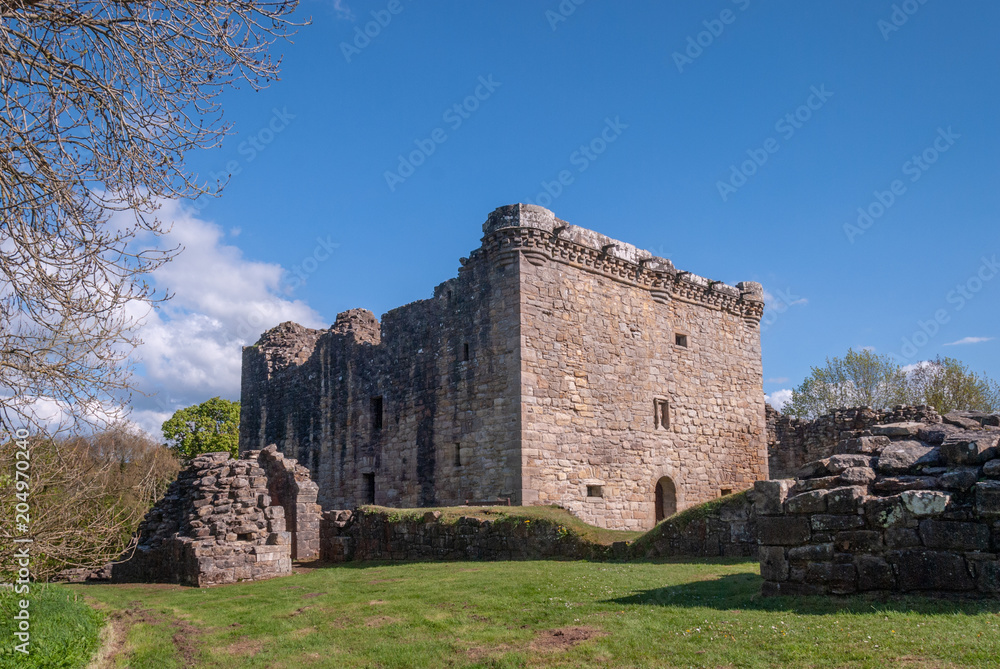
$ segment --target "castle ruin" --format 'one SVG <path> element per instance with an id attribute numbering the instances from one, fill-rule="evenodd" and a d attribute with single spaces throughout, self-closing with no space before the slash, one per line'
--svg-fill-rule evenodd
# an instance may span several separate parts
<path id="1" fill-rule="evenodd" d="M 519 204 L 497 208 L 484 223 L 482 245 L 462 260 L 458 275 L 435 288 L 433 297 L 393 309 L 379 321 L 363 308 L 343 312 L 329 330 L 313 330 L 291 323 L 280 324 L 243 351 L 240 453 L 260 450 L 270 444 L 307 467 L 318 486 L 318 502 L 325 509 L 345 509 L 368 503 L 400 507 L 442 506 L 501 499 L 522 505 L 559 504 L 588 523 L 610 528 L 647 529 L 674 511 L 749 487 L 769 475 L 759 327 L 764 304 L 762 286 L 750 281 L 731 286 L 675 269 L 671 261 L 559 219 L 542 207 Z"/>

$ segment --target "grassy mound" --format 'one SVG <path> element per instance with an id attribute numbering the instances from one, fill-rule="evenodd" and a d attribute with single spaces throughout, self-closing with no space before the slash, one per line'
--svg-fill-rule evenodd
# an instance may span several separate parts
<path id="1" fill-rule="evenodd" d="M 370 505 L 361 507 L 366 512 L 383 514 L 392 522 L 420 521 L 429 512 L 441 512 L 439 522 L 447 524 L 456 522 L 463 517 L 500 522 L 534 522 L 545 523 L 564 528 L 567 533 L 575 535 L 585 541 L 606 546 L 615 542 L 630 541 L 642 536 L 642 532 L 604 529 L 585 523 L 560 506 L 474 506 L 419 508 L 404 509 Z"/>
<path id="2" fill-rule="evenodd" d="M 650 545 L 666 533 L 680 533 L 693 522 L 719 515 L 723 508 L 730 506 L 742 506 L 746 504 L 750 489 L 742 492 L 715 499 L 688 508 L 667 518 L 660 522 L 652 529 L 638 537 L 631 545 L 632 553 L 641 556 Z"/>
<path id="3" fill-rule="evenodd" d="M 32 584 L 30 594 L 18 594 L 6 589 L 0 590 L 0 636 L 3 640 L 0 646 L 0 667 L 39 668 L 67 668 L 86 667 L 98 646 L 98 637 L 102 624 L 101 616 L 85 604 L 77 593 L 63 586 Z M 24 599 L 29 601 L 30 642 L 28 656 L 15 651 L 13 646 L 20 643 L 14 636 L 17 625 L 13 617 L 20 609 L 18 602 Z"/>

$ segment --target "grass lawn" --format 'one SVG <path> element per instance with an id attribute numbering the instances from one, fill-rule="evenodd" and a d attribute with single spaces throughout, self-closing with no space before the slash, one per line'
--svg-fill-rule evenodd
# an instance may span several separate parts
<path id="1" fill-rule="evenodd" d="M 382 564 L 354 564 L 300 570 L 295 575 L 264 582 L 199 589 L 166 585 L 91 585 L 71 586 L 111 620 L 115 660 L 106 666 L 150 669 L 161 667 L 646 667 L 900 667 L 1000 666 L 1000 602 L 951 602 L 913 599 L 884 601 L 855 598 L 760 599 L 757 563 L 722 559 L 683 562 L 607 563 L 545 561 Z"/>
<path id="2" fill-rule="evenodd" d="M 98 634 L 103 622 L 101 616 L 83 602 L 83 598 L 68 588 L 58 585 L 32 584 L 28 594 L 19 594 L 7 589 L 0 590 L 0 667 L 46 669 L 84 667 L 98 646 Z M 27 655 L 16 651 L 14 646 L 23 643 L 13 635 L 19 629 L 14 616 L 21 611 L 18 601 L 28 601 L 29 646 Z"/>

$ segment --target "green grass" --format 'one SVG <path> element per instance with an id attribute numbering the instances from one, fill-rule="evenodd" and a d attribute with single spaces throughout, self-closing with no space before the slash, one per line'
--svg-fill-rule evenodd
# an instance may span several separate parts
<path id="1" fill-rule="evenodd" d="M 32 584 L 29 594 L 16 594 L 10 590 L 0 590 L 0 667 L 45 668 L 84 667 L 98 646 L 98 634 L 103 622 L 101 616 L 85 604 L 77 594 L 68 588 L 56 585 Z M 29 600 L 30 643 L 28 655 L 16 652 L 13 647 L 21 641 L 14 638 L 15 622 L 13 616 L 21 609 L 18 605 L 19 600 Z"/>
<path id="2" fill-rule="evenodd" d="M 586 541 L 608 546 L 614 542 L 635 540 L 644 533 L 635 531 L 603 529 L 586 523 L 559 506 L 470 506 L 404 509 L 369 505 L 360 507 L 367 511 L 385 514 L 390 521 L 420 521 L 426 513 L 437 511 L 442 514 L 439 523 L 455 523 L 462 517 L 467 517 L 491 520 L 495 522 L 543 522 L 562 527 Z"/>
<path id="3" fill-rule="evenodd" d="M 303 570 L 289 577 L 251 584 L 202 589 L 160 585 L 91 585 L 71 586 L 111 618 L 128 623 L 128 635 L 116 667 L 176 667 L 399 667 L 764 667 L 903 667 L 996 666 L 1000 660 L 1000 602 L 955 602 L 909 599 L 883 601 L 855 598 L 760 599 L 757 563 L 726 560 L 678 562 L 608 563 L 565 561 L 357 564 Z"/>

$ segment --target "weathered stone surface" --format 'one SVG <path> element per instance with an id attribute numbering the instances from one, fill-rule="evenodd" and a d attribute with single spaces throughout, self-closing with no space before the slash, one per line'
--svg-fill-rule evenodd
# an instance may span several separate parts
<path id="1" fill-rule="evenodd" d="M 890 590 L 895 588 L 895 581 L 891 566 L 883 558 L 869 555 L 860 555 L 856 562 L 858 581 L 858 589 L 862 591 L 879 590 Z"/>
<path id="2" fill-rule="evenodd" d="M 812 516 L 810 520 L 811 526 L 814 531 L 834 531 L 852 529 L 858 528 L 864 526 L 864 520 L 861 516 L 855 515 L 831 515 L 817 514 Z"/>
<path id="3" fill-rule="evenodd" d="M 871 456 L 856 454 L 840 454 L 809 463 L 803 466 L 795 475 L 799 478 L 808 478 L 832 476 L 839 474 L 850 468 L 857 467 L 871 467 L 873 460 Z"/>
<path id="4" fill-rule="evenodd" d="M 794 482 L 788 479 L 762 480 L 754 483 L 755 504 L 758 515 L 777 515 L 782 513 L 784 503 L 788 496 L 790 488 Z"/>
<path id="5" fill-rule="evenodd" d="M 967 430 L 977 430 L 981 427 L 981 423 L 970 418 L 966 417 L 959 413 L 953 411 L 943 415 L 942 416 L 943 421 L 948 424 L 960 427 Z"/>
<path id="6" fill-rule="evenodd" d="M 834 545 L 837 551 L 853 553 L 870 553 L 874 551 L 880 551 L 884 546 L 881 532 L 869 530 L 854 530 L 852 531 L 843 531 L 836 534 L 834 540 Z"/>
<path id="7" fill-rule="evenodd" d="M 873 492 L 883 495 L 893 495 L 900 492 L 908 490 L 923 490 L 937 488 L 937 478 L 932 476 L 887 476 L 876 481 L 870 486 Z"/>
<path id="8" fill-rule="evenodd" d="M 995 518 L 1000 517 L 1000 481 L 984 481 L 976 484 L 975 489 L 975 498 L 976 510 L 981 517 L 988 518 Z"/>
<path id="9" fill-rule="evenodd" d="M 995 459 L 987 462 L 983 465 L 982 471 L 982 475 L 987 478 L 1000 479 L 1000 459 Z"/>
<path id="10" fill-rule="evenodd" d="M 946 552 L 914 549 L 889 552 L 887 559 L 893 565 L 898 575 L 899 588 L 904 591 L 921 590 L 952 591 L 968 591 L 974 589 L 975 585 L 966 568 L 965 560 L 961 556 Z"/>
<path id="11" fill-rule="evenodd" d="M 835 454 L 847 454 L 880 455 L 884 448 L 890 444 L 890 439 L 885 436 L 862 436 L 864 437 L 852 438 L 843 440 L 838 443 L 835 449 Z"/>
<path id="12" fill-rule="evenodd" d="M 827 511 L 832 514 L 853 514 L 858 512 L 866 495 L 866 488 L 858 486 L 847 486 L 838 488 L 830 489 L 826 495 Z"/>
<path id="13" fill-rule="evenodd" d="M 827 490 L 818 490 L 800 494 L 789 498 L 786 502 L 786 511 L 791 514 L 818 513 L 826 511 L 826 498 L 829 493 Z"/>
<path id="14" fill-rule="evenodd" d="M 789 516 L 763 516 L 758 519 L 759 542 L 763 546 L 767 545 L 778 546 L 795 545 L 808 541 L 811 533 L 809 519 L 803 517 Z"/>
<path id="15" fill-rule="evenodd" d="M 789 573 L 789 563 L 785 556 L 783 547 L 777 546 L 764 546 L 759 549 L 759 558 L 760 562 L 761 576 L 764 580 L 777 581 L 783 581 L 788 579 Z"/>
<path id="16" fill-rule="evenodd" d="M 1000 433 L 981 433 L 967 433 L 950 437 L 945 440 L 939 448 L 945 463 L 956 465 L 970 465 L 981 464 L 990 459 L 1000 456 L 998 449 L 998 441 L 1000 441 Z"/>
<path id="17" fill-rule="evenodd" d="M 828 562 L 833 559 L 834 551 L 834 543 L 823 543 L 800 546 L 788 549 L 788 560 L 795 562 Z"/>
<path id="18" fill-rule="evenodd" d="M 911 528 L 897 527 L 891 527 L 885 530 L 885 543 L 888 548 L 893 549 L 912 547 L 921 545 L 920 539 L 917 530 Z"/>
<path id="19" fill-rule="evenodd" d="M 919 527 L 919 534 L 924 546 L 935 549 L 946 549 L 958 551 L 982 551 L 988 548 L 990 535 L 989 527 L 981 523 L 932 520 L 922 520 Z"/>
<path id="20" fill-rule="evenodd" d="M 720 497 L 723 490 L 740 491 L 767 477 L 767 445 L 759 330 L 764 289 L 753 281 L 730 286 L 675 269 L 669 260 L 560 220 L 543 207 L 518 203 L 494 210 L 484 224 L 481 245 L 464 260 L 457 276 L 435 287 L 433 295 L 387 312 L 380 320 L 364 309 L 340 313 L 331 329 L 315 330 L 285 322 L 243 350 L 240 452 L 272 444 L 308 466 L 319 488 L 317 502 L 327 509 L 345 509 L 368 503 L 404 507 L 448 506 L 499 499 L 525 505 L 559 504 L 583 520 L 602 527 L 646 530 L 676 510 Z"/>
<path id="21" fill-rule="evenodd" d="M 905 473 L 918 466 L 932 466 L 939 463 L 941 459 L 939 448 L 914 440 L 894 441 L 881 452 L 878 463 L 878 470 L 883 473 L 892 474 Z"/>
<path id="22" fill-rule="evenodd" d="M 914 422 L 901 422 L 874 426 L 870 429 L 875 436 L 884 436 L 892 438 L 899 437 L 908 437 L 906 438 L 916 437 L 920 429 L 924 427 L 924 423 Z"/>
<path id="23" fill-rule="evenodd" d="M 838 477 L 840 485 L 849 486 L 865 486 L 872 482 L 876 479 L 875 471 L 868 467 L 851 467 L 844 470 Z"/>
<path id="24" fill-rule="evenodd" d="M 944 512 L 952 497 L 950 493 L 931 491 L 905 491 L 899 494 L 899 498 L 907 511 L 918 517 L 937 515 Z"/>
<path id="25" fill-rule="evenodd" d="M 979 470 L 972 468 L 964 468 L 943 473 L 938 479 L 938 484 L 940 488 L 947 490 L 963 492 L 968 490 L 979 480 Z"/>
<path id="26" fill-rule="evenodd" d="M 931 425 L 924 425 L 918 432 L 917 439 L 932 445 L 940 445 L 947 438 L 961 432 L 961 428 L 946 424 L 940 423 Z"/>

